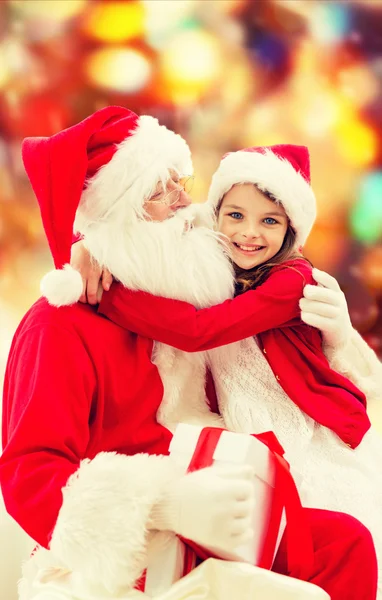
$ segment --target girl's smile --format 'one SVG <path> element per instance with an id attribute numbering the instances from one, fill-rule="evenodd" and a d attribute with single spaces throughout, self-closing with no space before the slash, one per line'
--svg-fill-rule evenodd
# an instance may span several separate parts
<path id="1" fill-rule="evenodd" d="M 254 245 L 242 245 L 235 242 L 233 242 L 234 246 L 235 246 L 245 255 L 251 255 L 260 251 L 260 250 L 264 250 L 265 246 Z"/>

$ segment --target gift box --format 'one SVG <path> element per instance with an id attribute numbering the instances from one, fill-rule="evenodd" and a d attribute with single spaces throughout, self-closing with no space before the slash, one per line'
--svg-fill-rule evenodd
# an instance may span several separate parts
<path id="1" fill-rule="evenodd" d="M 313 584 L 256 567 L 248 564 L 236 562 L 229 562 L 211 558 L 205 561 L 180 581 L 176 583 L 165 594 L 155 597 L 155 600 L 209 600 L 214 599 L 227 600 L 331 600 L 325 591 Z"/>
<path id="2" fill-rule="evenodd" d="M 196 554 L 192 549 L 175 534 L 158 532 L 156 535 L 158 539 L 154 541 L 156 547 L 149 558 L 147 568 L 143 577 L 138 587 L 139 590 L 143 591 L 150 596 L 155 596 L 166 592 L 177 581 L 184 576 L 190 573 L 196 565 Z"/>
<path id="3" fill-rule="evenodd" d="M 230 432 L 226 430 L 215 428 L 204 428 L 180 423 L 177 428 L 170 445 L 170 455 L 175 462 L 187 472 L 214 465 L 251 465 L 255 472 L 253 483 L 255 490 L 255 502 L 252 518 L 254 538 L 230 554 L 217 547 L 201 548 L 191 542 L 187 541 L 202 559 L 213 557 L 245 562 L 270 570 L 287 522 L 289 531 L 287 538 L 287 553 L 289 566 L 300 570 L 302 577 L 304 571 L 309 569 L 313 562 L 313 548 L 309 529 L 296 487 L 287 462 L 283 458 L 283 450 L 272 432 L 258 435 L 250 435 Z"/>

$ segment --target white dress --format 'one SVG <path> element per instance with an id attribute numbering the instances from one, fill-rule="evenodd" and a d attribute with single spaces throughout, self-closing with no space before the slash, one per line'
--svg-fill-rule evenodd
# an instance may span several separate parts
<path id="1" fill-rule="evenodd" d="M 285 455 L 295 475 L 303 505 L 307 507 L 327 509 L 351 514 L 363 523 L 372 533 L 377 553 L 379 569 L 382 569 L 382 437 L 372 428 L 368 431 L 360 445 L 354 450 L 349 447 L 333 432 L 315 421 L 294 404 L 280 386 L 254 338 L 249 338 L 236 344 L 209 352 L 210 367 L 214 378 L 220 411 L 229 430 L 249 433 L 274 432 L 285 451 Z M 382 577 L 379 578 L 378 600 L 382 600 Z"/>

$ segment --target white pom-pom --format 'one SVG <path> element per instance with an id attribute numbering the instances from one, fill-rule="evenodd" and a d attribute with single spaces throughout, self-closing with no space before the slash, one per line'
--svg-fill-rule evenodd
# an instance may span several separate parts
<path id="1" fill-rule="evenodd" d="M 40 291 L 50 304 L 57 307 L 71 305 L 77 302 L 81 296 L 83 291 L 83 281 L 80 273 L 68 264 L 65 264 L 63 268 L 64 269 L 51 271 L 42 278 L 40 285 Z"/>

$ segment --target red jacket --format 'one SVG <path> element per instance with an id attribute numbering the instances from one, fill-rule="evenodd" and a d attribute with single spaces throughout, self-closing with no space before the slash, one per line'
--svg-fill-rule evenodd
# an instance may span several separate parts
<path id="1" fill-rule="evenodd" d="M 15 335 L 9 356 L 4 385 L 3 424 L 3 454 L 0 460 L 0 480 L 7 510 L 31 537 L 47 548 L 62 502 L 62 489 L 71 475 L 77 470 L 82 459 L 95 457 L 100 451 L 113 451 L 128 455 L 140 453 L 167 454 L 171 433 L 156 422 L 156 412 L 162 400 L 163 388 L 157 369 L 151 362 L 152 340 L 130 333 L 98 315 L 93 307 L 81 304 L 56 309 L 41 298 L 25 316 Z M 129 481 L 121 481 L 121 485 L 129 486 Z"/>
<path id="2" fill-rule="evenodd" d="M 304 259 L 292 262 L 293 270 L 287 265 L 275 268 L 266 282 L 257 288 L 214 307 L 198 310 L 186 302 L 156 297 L 146 293 L 129 290 L 114 283 L 109 293 L 104 293 L 98 311 L 119 325 L 132 331 L 189 352 L 202 351 L 257 335 L 260 346 L 278 381 L 289 397 L 308 415 L 318 422 L 334 431 L 345 443 L 355 449 L 371 425 L 366 412 L 366 400 L 364 394 L 345 377 L 332 370 L 323 352 L 320 332 L 301 322 L 299 304 L 305 284 L 314 284 L 310 266 Z"/>

